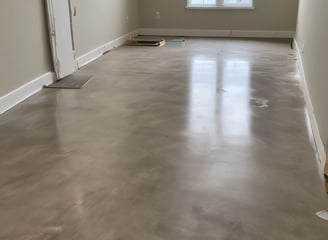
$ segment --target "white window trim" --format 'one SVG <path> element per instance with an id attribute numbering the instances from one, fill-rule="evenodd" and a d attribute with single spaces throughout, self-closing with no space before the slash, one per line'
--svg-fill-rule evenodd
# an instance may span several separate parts
<path id="1" fill-rule="evenodd" d="M 251 1 L 251 5 L 243 5 L 245 4 L 237 5 L 236 4 L 224 5 L 222 2 L 222 0 L 217 0 L 217 4 L 200 4 L 198 5 L 194 4 L 190 4 L 190 0 L 187 0 L 187 4 L 186 9 L 195 10 L 253 10 L 255 9 L 254 0 Z"/>

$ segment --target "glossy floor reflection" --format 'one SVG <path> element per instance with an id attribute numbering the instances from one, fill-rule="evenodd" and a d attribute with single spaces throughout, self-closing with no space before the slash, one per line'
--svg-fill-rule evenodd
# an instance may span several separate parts
<path id="1" fill-rule="evenodd" d="M 115 50 L 81 70 L 95 77 L 82 90 L 61 90 L 45 89 L 0 117 L 0 240 L 146 240 L 236 240 L 322 240 L 328 237 L 328 223 L 318 218 L 315 213 L 328 207 L 323 181 L 319 177 L 315 156 L 307 133 L 304 108 L 304 102 L 297 75 L 295 61 L 288 57 L 289 47 L 288 41 L 221 39 L 188 39 L 185 47 L 173 48 L 123 47 Z"/>

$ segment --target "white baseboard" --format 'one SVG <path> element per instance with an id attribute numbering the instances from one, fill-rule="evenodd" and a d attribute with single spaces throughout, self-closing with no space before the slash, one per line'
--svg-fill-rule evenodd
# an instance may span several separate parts
<path id="1" fill-rule="evenodd" d="M 273 31 L 239 30 L 224 30 L 202 29 L 185 29 L 163 28 L 139 28 L 139 35 L 148 35 L 159 36 L 157 35 L 166 36 L 175 36 L 198 37 L 234 37 L 255 38 L 294 38 L 295 34 L 295 31 Z"/>
<path id="2" fill-rule="evenodd" d="M 255 38 L 294 38 L 295 36 L 295 31 L 249 31 L 237 30 L 233 30 L 231 34 L 232 37 L 236 37 Z"/>
<path id="3" fill-rule="evenodd" d="M 326 153 L 324 144 L 321 138 L 321 137 L 317 121 L 310 94 L 305 73 L 305 71 L 302 60 L 302 54 L 298 44 L 296 40 L 294 38 L 294 44 L 297 56 L 297 64 L 300 76 L 301 84 L 304 94 L 307 109 L 307 113 L 310 123 L 310 132 L 313 136 L 313 144 L 315 148 L 319 165 L 321 175 L 324 172 L 326 161 Z"/>
<path id="4" fill-rule="evenodd" d="M 55 74 L 51 72 L 49 72 L 27 83 L 11 92 L 4 96 L 0 97 L 0 114 L 1 114 L 7 111 L 13 107 L 26 99 L 39 91 L 44 87 L 42 86 L 48 85 L 52 83 L 56 80 Z"/>
<path id="5" fill-rule="evenodd" d="M 80 68 L 84 66 L 102 56 L 105 52 L 110 50 L 116 47 L 118 47 L 125 43 L 125 41 L 132 37 L 134 37 L 138 35 L 138 30 L 135 30 L 131 32 L 121 36 L 120 37 L 105 44 L 92 50 L 85 54 L 77 58 L 76 60 L 78 68 Z"/>
<path id="6" fill-rule="evenodd" d="M 139 34 L 142 35 L 148 35 L 159 36 L 157 35 L 164 36 L 184 36 L 189 37 L 187 36 L 193 37 L 191 36 L 204 37 L 226 37 L 230 35 L 232 31 L 226 30 L 208 30 L 202 29 L 204 30 L 198 29 L 184 29 L 164 28 L 140 28 L 139 30 Z"/>

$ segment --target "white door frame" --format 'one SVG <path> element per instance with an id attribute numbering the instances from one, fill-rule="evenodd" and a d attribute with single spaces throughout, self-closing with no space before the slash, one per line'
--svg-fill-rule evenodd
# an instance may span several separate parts
<path id="1" fill-rule="evenodd" d="M 57 76 L 57 79 L 61 79 L 71 74 L 77 70 L 74 51 L 74 44 L 72 30 L 72 21 L 70 0 L 46 0 L 47 11 L 48 15 L 48 19 L 50 42 L 51 48 L 54 67 L 54 70 Z"/>

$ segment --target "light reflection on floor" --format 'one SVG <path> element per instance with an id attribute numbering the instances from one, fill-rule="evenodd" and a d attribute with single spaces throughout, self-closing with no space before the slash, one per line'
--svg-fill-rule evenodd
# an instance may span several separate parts
<path id="1" fill-rule="evenodd" d="M 249 108 L 250 94 L 250 67 L 248 61 L 237 59 L 230 59 L 222 63 L 214 59 L 202 57 L 194 57 L 192 64 L 191 91 L 190 92 L 190 130 L 197 133 L 207 132 L 208 130 L 215 131 L 220 131 L 225 137 L 236 138 L 243 137 L 243 142 L 250 134 L 250 112 Z M 221 116 L 216 121 L 216 115 Z"/>
<path id="2" fill-rule="evenodd" d="M 216 60 L 205 58 L 197 57 L 193 59 L 192 66 L 191 88 L 190 95 L 190 129 L 195 132 L 207 132 L 208 128 L 212 128 L 215 122 L 216 106 L 217 65 Z"/>
<path id="3" fill-rule="evenodd" d="M 227 92 L 222 95 L 221 102 L 221 106 L 220 110 L 222 131 L 225 137 L 243 137 L 244 139 L 250 135 L 250 112 L 249 108 L 250 92 L 250 69 L 249 62 L 243 60 L 235 59 L 231 59 L 223 62 L 222 83 L 222 88 Z"/>

